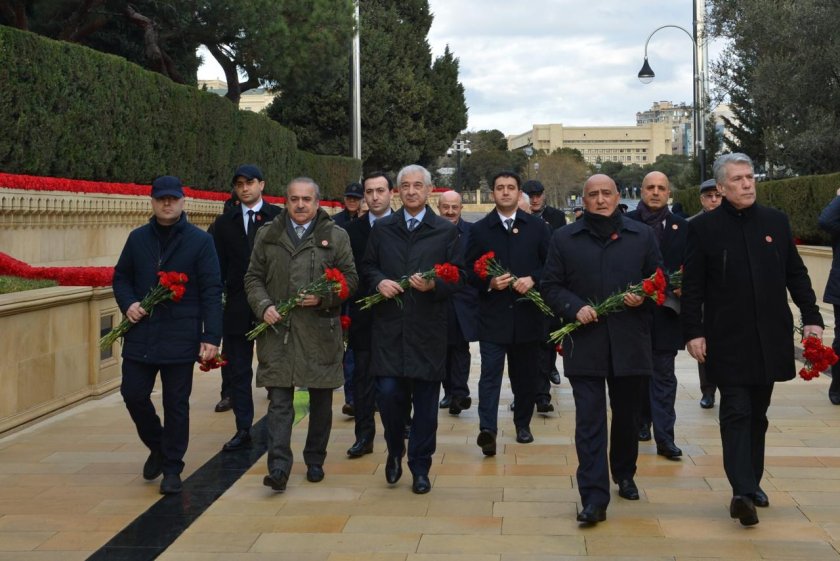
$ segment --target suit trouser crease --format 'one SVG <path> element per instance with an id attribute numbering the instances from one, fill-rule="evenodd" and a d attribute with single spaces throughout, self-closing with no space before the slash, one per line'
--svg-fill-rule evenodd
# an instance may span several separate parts
<path id="1" fill-rule="evenodd" d="M 146 364 L 131 359 L 123 358 L 121 391 L 124 401 L 142 442 L 152 451 L 160 450 L 165 458 L 162 467 L 164 474 L 181 474 L 184 466 L 183 458 L 187 450 L 189 439 L 189 399 L 192 389 L 193 371 L 194 363 L 164 364 Z M 164 420 L 162 424 L 150 399 L 158 371 L 160 371 Z"/>
<path id="2" fill-rule="evenodd" d="M 465 340 L 462 339 L 455 343 L 447 345 L 447 371 L 446 376 L 443 382 L 444 394 L 448 396 L 462 398 L 468 397 L 470 393 L 468 385 L 469 373 L 471 358 L 469 343 Z"/>
<path id="3" fill-rule="evenodd" d="M 294 419 L 294 387 L 269 387 L 269 403 L 267 417 L 267 440 L 269 473 L 283 472 L 289 475 L 293 464 L 293 454 L 291 448 L 291 435 Z M 332 418 L 332 402 L 333 388 L 309 388 L 309 415 L 307 436 L 303 452 L 304 462 L 308 465 L 323 465 L 331 430 Z"/>
<path id="4" fill-rule="evenodd" d="M 225 334 L 224 339 L 224 351 L 229 364 L 228 395 L 231 399 L 237 430 L 249 430 L 253 424 L 254 414 L 254 406 L 252 389 L 253 375 L 253 364 L 254 342 L 246 339 L 245 335 L 237 335 Z"/>
<path id="5" fill-rule="evenodd" d="M 514 427 L 519 428 L 528 428 L 532 419 L 539 379 L 537 367 L 539 342 L 532 342 L 512 344 L 502 344 L 480 341 L 481 371 L 478 387 L 479 391 L 479 402 L 478 409 L 480 429 L 498 433 L 498 411 L 503 375 L 505 356 L 508 360 L 508 374 L 514 397 Z"/>
<path id="6" fill-rule="evenodd" d="M 367 349 L 354 349 L 355 367 L 353 377 L 354 416 L 355 436 L 357 440 L 366 439 L 372 442 L 375 437 L 376 428 L 375 417 L 375 398 L 376 394 L 375 379 L 370 370 L 371 351 Z"/>
<path id="7" fill-rule="evenodd" d="M 766 414 L 771 401 L 773 384 L 752 386 L 719 386 L 721 395 L 719 412 L 724 468 L 734 495 L 751 495 L 755 493 L 763 476 L 766 432 L 769 424 Z"/>
<path id="8" fill-rule="evenodd" d="M 569 376 L 576 408 L 575 443 L 578 458 L 577 481 L 583 505 L 607 506 L 610 501 L 610 471 L 615 482 L 635 477 L 638 454 L 638 402 L 639 389 L 644 376 L 609 377 Z M 610 430 L 610 445 L 607 451 L 607 392 L 609 397 L 612 416 Z"/>
<path id="9" fill-rule="evenodd" d="M 402 457 L 406 452 L 404 436 L 406 421 L 413 405 L 413 416 L 408 441 L 408 466 L 413 475 L 428 475 L 436 447 L 436 434 L 438 423 L 438 399 L 440 392 L 441 382 L 397 377 L 380 376 L 376 378 L 377 399 L 389 456 Z"/>

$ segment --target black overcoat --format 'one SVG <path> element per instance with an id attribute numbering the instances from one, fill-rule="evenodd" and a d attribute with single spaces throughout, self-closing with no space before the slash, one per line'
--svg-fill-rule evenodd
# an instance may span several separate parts
<path id="1" fill-rule="evenodd" d="M 556 231 L 552 237 L 542 283 L 542 292 L 551 309 L 566 322 L 576 322 L 576 314 L 584 305 L 598 303 L 653 274 L 662 261 L 653 230 L 646 225 L 621 216 L 621 227 L 613 239 L 601 240 L 591 233 L 585 220 L 579 220 Z M 568 376 L 583 376 L 606 377 L 611 368 L 615 376 L 649 376 L 652 372 L 652 353 L 651 330 L 653 302 L 647 299 L 641 306 L 611 313 L 577 329 L 563 341 L 564 374 Z"/>
<path id="2" fill-rule="evenodd" d="M 472 226 L 467 257 L 468 272 L 471 284 L 477 288 L 479 297 L 478 330 L 478 340 L 502 344 L 542 341 L 545 337 L 544 315 L 531 301 L 513 290 L 488 290 L 491 278 L 481 279 L 473 271 L 474 263 L 484 254 L 492 250 L 501 267 L 519 277 L 531 276 L 535 283 L 535 289 L 539 289 L 551 234 L 549 228 L 543 220 L 517 209 L 514 224 L 508 232 L 495 209 Z"/>
<path id="3" fill-rule="evenodd" d="M 833 256 L 831 268 L 824 292 L 823 301 L 833 305 L 840 305 L 840 196 L 836 197 L 824 208 L 819 217 L 819 226 L 832 236 L 832 254 Z"/>
<path id="4" fill-rule="evenodd" d="M 565 225 L 567 222 L 565 214 L 562 210 L 546 205 L 540 216 L 549 226 L 552 232 Z"/>
<path id="5" fill-rule="evenodd" d="M 465 283 L 461 290 L 457 291 L 450 300 L 449 343 L 453 344 L 458 343 L 457 331 L 454 327 L 453 322 L 457 323 L 460 333 L 465 341 L 478 341 L 478 292 L 473 285 Z M 458 232 L 458 252 L 465 255 L 470 243 L 471 231 L 473 224 L 460 219 L 456 225 Z"/>
<path id="6" fill-rule="evenodd" d="M 656 307 L 653 312 L 653 329 L 652 333 L 653 349 L 659 351 L 677 351 L 684 348 L 679 315 L 679 298 L 674 295 L 671 286 L 668 290 L 669 302 L 665 305 Z M 663 263 L 663 269 L 667 276 L 684 266 L 687 237 L 687 220 L 669 213 L 665 220 L 665 225 L 659 245 Z M 627 217 L 641 222 L 641 216 L 637 209 L 626 214 Z"/>
<path id="7" fill-rule="evenodd" d="M 167 300 L 154 307 L 144 319 L 133 325 L 124 337 L 122 357 L 149 364 L 166 364 L 189 363 L 197 360 L 201 342 L 219 346 L 222 337 L 221 284 L 218 259 L 211 236 L 187 221 L 186 214 L 182 213 L 180 220 L 173 226 L 167 242 L 164 246 L 157 235 L 155 218 L 130 233 L 114 270 L 113 286 L 114 296 L 123 314 L 135 302 L 141 301 L 148 291 L 159 284 L 158 271 L 174 271 L 186 274 L 189 278 L 183 298 L 178 302 Z"/>
<path id="8" fill-rule="evenodd" d="M 349 237 L 355 263 L 359 276 L 359 287 L 349 300 L 348 314 L 351 319 L 349 334 L 349 344 L 352 349 L 366 350 L 370 349 L 372 319 L 372 309 L 360 310 L 361 306 L 357 301 L 367 296 L 374 293 L 376 287 L 370 287 L 361 273 L 361 267 L 370 234 L 372 228 L 368 217 L 366 215 L 345 225 Z"/>
<path id="9" fill-rule="evenodd" d="M 255 319 L 248 303 L 244 285 L 244 277 L 250 261 L 251 249 L 245 229 L 241 207 L 237 205 L 221 215 L 215 220 L 211 230 L 219 260 L 221 273 L 226 296 L 223 317 L 223 334 L 243 335 L 252 329 Z M 255 213 L 255 223 L 258 229 L 266 225 L 280 213 L 281 208 L 264 202 L 259 212 Z"/>
<path id="10" fill-rule="evenodd" d="M 793 318 L 788 301 L 788 292 L 800 311 L 804 325 L 823 325 L 805 265 L 796 249 L 787 217 L 779 211 L 755 204 L 740 211 L 724 200 L 720 207 L 689 221 L 687 255 L 684 277 L 682 301 L 683 334 L 686 342 L 704 336 L 707 344 L 706 373 L 709 381 L 718 385 L 757 385 L 792 379 L 795 375 Z"/>
<path id="11" fill-rule="evenodd" d="M 461 270 L 458 283 L 451 284 L 435 279 L 435 290 L 421 292 L 408 288 L 399 300 L 391 299 L 374 306 L 371 333 L 372 342 L 370 371 L 377 376 L 401 377 L 432 381 L 442 381 L 445 377 L 447 337 L 447 299 L 463 285 L 463 258 L 457 251 L 457 229 L 453 224 L 438 216 L 427 206 L 423 220 L 412 233 L 407 228 L 403 209 L 377 221 L 371 232 L 362 264 L 362 275 L 369 287 L 377 287 L 383 279 L 398 281 L 415 273 L 424 272 L 433 268 L 435 264 L 451 263 Z"/>

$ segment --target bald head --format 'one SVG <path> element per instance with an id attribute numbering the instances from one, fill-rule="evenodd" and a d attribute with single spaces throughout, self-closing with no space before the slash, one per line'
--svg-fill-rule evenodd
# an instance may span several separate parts
<path id="1" fill-rule="evenodd" d="M 670 183 L 666 175 L 657 171 L 652 171 L 645 176 L 642 182 L 641 189 L 641 199 L 648 208 L 653 211 L 658 211 L 666 206 L 670 197 Z"/>
<path id="2" fill-rule="evenodd" d="M 619 195 L 616 184 L 609 176 L 602 174 L 595 174 L 586 180 L 583 190 L 583 197 L 585 210 L 591 213 L 606 216 L 611 216 L 615 211 L 619 202 Z"/>
<path id="3" fill-rule="evenodd" d="M 438 208 L 440 215 L 454 224 L 457 224 L 460 218 L 462 209 L 462 197 L 457 191 L 446 191 L 439 196 L 438 203 Z"/>

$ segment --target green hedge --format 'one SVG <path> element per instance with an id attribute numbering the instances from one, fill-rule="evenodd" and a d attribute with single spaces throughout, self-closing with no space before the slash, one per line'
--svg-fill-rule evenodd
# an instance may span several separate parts
<path id="1" fill-rule="evenodd" d="M 835 196 L 840 183 L 840 172 L 835 174 L 798 177 L 757 183 L 757 199 L 758 203 L 781 210 L 787 214 L 790 220 L 794 236 L 800 239 L 803 243 L 813 245 L 830 245 L 830 237 L 818 227 L 818 217 L 822 210 Z M 699 188 L 695 187 L 674 192 L 674 202 L 681 202 L 686 213 L 690 216 L 700 211 Z"/>
<path id="2" fill-rule="evenodd" d="M 121 58 L 0 25 L 0 165 L 3 172 L 147 184 L 159 174 L 174 174 L 194 188 L 223 191 L 229 189 L 232 171 L 239 163 L 256 163 L 265 172 L 268 194 L 281 194 L 285 184 L 295 176 L 312 176 L 322 187 L 323 197 L 341 197 L 346 184 L 359 178 L 362 164 L 350 158 L 316 155 L 298 150 L 294 133 L 262 115 L 239 110 L 225 98 L 192 87 L 175 84 L 163 76 L 145 70 Z"/>

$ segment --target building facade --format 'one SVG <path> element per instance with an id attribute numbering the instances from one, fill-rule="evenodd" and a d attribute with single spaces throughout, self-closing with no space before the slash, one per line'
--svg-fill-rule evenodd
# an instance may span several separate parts
<path id="1" fill-rule="evenodd" d="M 269 92 L 263 88 L 255 88 L 242 93 L 240 98 L 239 109 L 255 112 L 259 112 L 266 108 L 274 99 L 277 94 Z M 227 91 L 227 82 L 220 80 L 198 80 L 198 88 L 222 96 L 226 95 Z"/>

